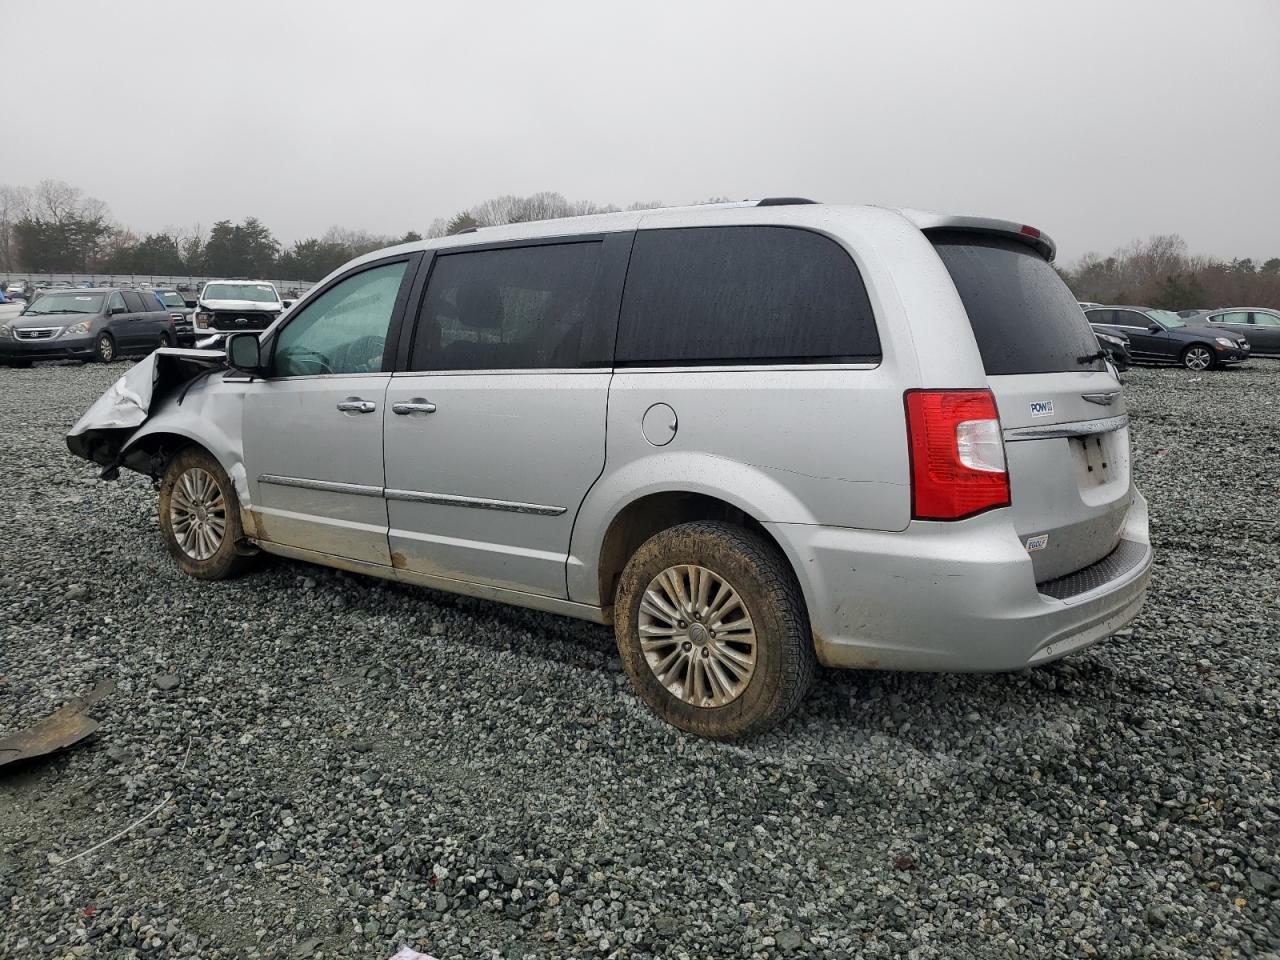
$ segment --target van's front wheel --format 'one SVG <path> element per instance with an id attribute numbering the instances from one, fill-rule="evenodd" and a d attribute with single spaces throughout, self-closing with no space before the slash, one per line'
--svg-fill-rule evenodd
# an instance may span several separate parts
<path id="1" fill-rule="evenodd" d="M 812 681 L 816 661 L 806 611 L 792 570 L 776 548 L 757 533 L 727 523 L 700 521 L 678 525 L 654 535 L 637 550 L 622 573 L 615 601 L 615 628 L 621 659 L 638 693 L 659 716 L 685 731 L 713 738 L 737 738 L 760 732 L 780 722 L 800 704 Z"/>
<path id="2" fill-rule="evenodd" d="M 159 494 L 159 521 L 166 545 L 180 568 L 190 576 L 207 580 L 219 580 L 233 576 L 243 568 L 247 558 L 238 552 L 237 543 L 243 536 L 238 499 L 230 479 L 217 461 L 206 451 L 198 447 L 188 447 L 171 460 L 162 479 Z"/>

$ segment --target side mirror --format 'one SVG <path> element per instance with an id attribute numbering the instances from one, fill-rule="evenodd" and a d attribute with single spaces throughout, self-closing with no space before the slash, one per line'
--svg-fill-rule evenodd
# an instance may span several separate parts
<path id="1" fill-rule="evenodd" d="M 225 344 L 226 357 L 229 365 L 234 369 L 251 374 L 261 373 L 261 348 L 257 333 L 236 333 L 227 337 Z"/>
<path id="2" fill-rule="evenodd" d="M 127 312 L 127 308 L 119 306 L 114 306 L 109 309 L 109 315 L 113 315 L 122 314 Z"/>
<path id="3" fill-rule="evenodd" d="M 286 299 L 282 301 L 282 305 L 285 310 L 290 309 L 294 303 L 294 301 L 290 299 Z"/>
<path id="4" fill-rule="evenodd" d="M 185 300 L 184 304 L 186 308 L 195 309 L 198 305 L 198 301 L 194 300 Z"/>
<path id="5" fill-rule="evenodd" d="M 1161 332 L 1163 328 L 1158 324 L 1152 323 L 1148 329 L 1149 333 L 1153 334 L 1157 334 Z"/>

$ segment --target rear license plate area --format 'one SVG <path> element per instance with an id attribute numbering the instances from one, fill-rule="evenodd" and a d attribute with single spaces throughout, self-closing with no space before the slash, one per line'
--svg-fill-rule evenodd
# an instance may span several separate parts
<path id="1" fill-rule="evenodd" d="M 1114 467 L 1105 435 L 1093 435 L 1070 439 L 1076 449 L 1076 460 L 1083 464 L 1083 481 L 1086 486 L 1098 486 L 1106 484 L 1112 478 Z"/>

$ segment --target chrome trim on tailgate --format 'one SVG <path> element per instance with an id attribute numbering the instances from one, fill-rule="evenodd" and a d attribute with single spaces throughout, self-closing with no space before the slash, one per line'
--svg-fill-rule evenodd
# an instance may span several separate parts
<path id="1" fill-rule="evenodd" d="M 558 516 L 566 512 L 566 507 L 510 501 L 394 489 L 387 489 L 384 496 L 389 500 L 457 506 L 547 516 Z"/>
<path id="2" fill-rule="evenodd" d="M 1006 442 L 1014 441 L 1085 436 L 1117 431 L 1126 428 L 1129 423 L 1129 418 L 1127 414 L 1115 417 L 1069 423 L 1010 428 L 1003 431 L 1003 436 Z"/>

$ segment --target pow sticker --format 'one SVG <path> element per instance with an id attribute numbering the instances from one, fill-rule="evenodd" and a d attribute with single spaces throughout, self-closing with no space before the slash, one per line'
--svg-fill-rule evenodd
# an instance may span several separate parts
<path id="1" fill-rule="evenodd" d="M 1045 549 L 1048 542 L 1049 536 L 1047 533 L 1030 537 L 1026 541 L 1025 547 L 1028 552 L 1033 552 Z"/>
<path id="2" fill-rule="evenodd" d="M 1038 418 L 1052 416 L 1054 415 L 1054 402 L 1051 400 L 1044 400 L 1040 401 L 1030 401 L 1030 410 L 1032 418 Z"/>

